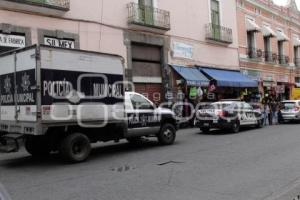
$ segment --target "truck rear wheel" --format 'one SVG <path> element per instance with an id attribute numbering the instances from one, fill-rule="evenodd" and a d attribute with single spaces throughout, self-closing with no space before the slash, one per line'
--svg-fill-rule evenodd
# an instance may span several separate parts
<path id="1" fill-rule="evenodd" d="M 174 127 L 175 126 L 169 123 L 167 123 L 163 125 L 160 130 L 157 136 L 159 143 L 163 145 L 170 145 L 174 143 L 176 136 L 176 128 Z"/>
<path id="2" fill-rule="evenodd" d="M 85 161 L 88 157 L 91 151 L 91 145 L 89 139 L 86 135 L 79 133 L 74 133 L 65 137 L 62 141 L 60 147 L 60 153 L 63 158 L 68 161 L 76 163 L 77 162 L 81 162 Z"/>
<path id="3" fill-rule="evenodd" d="M 47 138 L 43 136 L 29 136 L 25 138 L 25 147 L 26 151 L 34 157 L 38 157 L 41 158 L 49 155 L 51 151 L 51 149 L 49 146 L 48 141 L 47 143 Z"/>

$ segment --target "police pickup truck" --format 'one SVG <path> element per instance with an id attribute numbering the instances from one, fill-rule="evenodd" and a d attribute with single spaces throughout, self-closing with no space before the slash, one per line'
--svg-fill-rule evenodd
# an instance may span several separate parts
<path id="1" fill-rule="evenodd" d="M 52 152 L 58 152 L 67 160 L 73 162 L 80 162 L 87 159 L 91 150 L 91 143 L 113 141 L 117 142 L 122 139 L 135 143 L 140 141 L 142 137 L 157 137 L 159 142 L 164 145 L 173 144 L 176 136 L 176 121 L 172 110 L 161 108 L 156 108 L 152 102 L 140 94 L 133 92 L 125 92 L 125 88 L 129 83 L 124 84 L 124 61 L 120 56 L 77 50 L 70 50 L 36 45 L 0 55 L 0 139 L 0 146 L 2 151 L 10 152 L 19 150 L 19 145 L 24 143 L 27 151 L 34 156 L 46 156 Z"/>
<path id="2" fill-rule="evenodd" d="M 254 110 L 252 106 L 246 102 L 236 101 L 228 101 L 225 100 L 213 103 L 204 108 L 197 111 L 196 116 L 196 126 L 200 128 L 201 131 L 206 133 L 213 129 L 217 129 L 228 130 L 234 133 L 239 132 L 241 126 L 253 126 L 259 128 L 263 127 L 263 119 L 262 114 L 259 110 Z"/>

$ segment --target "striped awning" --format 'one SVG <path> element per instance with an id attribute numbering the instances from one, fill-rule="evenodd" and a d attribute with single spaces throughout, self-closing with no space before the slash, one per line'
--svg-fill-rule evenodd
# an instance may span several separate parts
<path id="1" fill-rule="evenodd" d="M 293 37 L 293 46 L 295 47 L 299 47 L 300 45 L 300 39 L 296 37 Z"/>
<path id="2" fill-rule="evenodd" d="M 248 19 L 246 19 L 246 28 L 248 32 L 255 31 L 253 32 L 257 32 L 261 30 L 261 28 L 256 24 L 254 20 Z"/>
<path id="3" fill-rule="evenodd" d="M 271 28 L 271 27 L 264 25 L 262 27 L 262 33 L 264 37 L 275 37 L 276 35 L 276 34 Z"/>
<path id="4" fill-rule="evenodd" d="M 277 40 L 280 41 L 289 41 L 289 39 L 285 34 L 285 33 L 279 30 L 278 29 L 277 33 L 276 37 L 277 35 Z"/>

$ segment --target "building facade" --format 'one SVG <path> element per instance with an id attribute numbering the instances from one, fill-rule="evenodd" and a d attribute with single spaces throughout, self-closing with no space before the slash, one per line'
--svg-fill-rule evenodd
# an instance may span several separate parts
<path id="1" fill-rule="evenodd" d="M 266 96 L 270 95 L 275 96 L 281 99 L 290 99 L 292 88 L 299 83 L 300 69 L 300 54 L 299 50 L 300 42 L 300 13 L 297 7 L 295 0 L 290 0 L 287 6 L 278 6 L 271 0 L 237 0 L 237 10 L 240 66 L 244 73 L 260 82 L 260 93 Z"/>
<path id="2" fill-rule="evenodd" d="M 236 4 L 236 0 L 202 0 L 198 1 L 150 0 L 90 0 L 86 2 L 79 0 L 0 0 L 0 52 L 36 44 L 42 44 L 66 48 L 70 48 L 116 54 L 121 55 L 125 61 L 126 80 L 134 82 L 134 89 L 138 92 L 143 93 L 155 102 L 163 101 L 166 93 L 175 91 L 177 77 L 173 74 L 170 65 L 196 66 L 202 66 L 235 70 L 239 70 L 238 38 Z"/>

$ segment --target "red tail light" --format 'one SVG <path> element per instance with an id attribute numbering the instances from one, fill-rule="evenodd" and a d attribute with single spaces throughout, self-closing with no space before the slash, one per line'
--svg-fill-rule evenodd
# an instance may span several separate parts
<path id="1" fill-rule="evenodd" d="M 225 111 L 220 111 L 216 114 L 220 117 L 225 117 L 227 114 L 227 112 Z"/>

